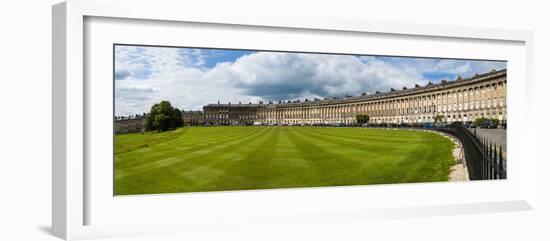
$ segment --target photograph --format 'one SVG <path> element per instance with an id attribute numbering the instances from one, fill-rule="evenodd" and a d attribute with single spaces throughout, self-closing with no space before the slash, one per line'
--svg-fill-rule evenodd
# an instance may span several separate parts
<path id="1" fill-rule="evenodd" d="M 471 59 L 384 55 L 237 49 L 121 44 L 113 44 L 114 126 L 113 135 L 114 195 L 125 195 L 327 187 L 358 185 L 442 182 L 460 182 L 480 180 L 506 179 L 507 83 L 507 61 L 496 59 Z"/>
<path id="2" fill-rule="evenodd" d="M 372 240 L 425 241 L 505 240 L 550 241 L 550 190 L 548 182 L 550 131 L 544 124 L 549 120 L 550 77 L 546 68 L 550 46 L 550 15 L 546 1 L 395 1 L 208 0 L 204 1 L 150 0 L 25 0 L 5 2 L 2 9 L 2 81 L 0 97 L 3 103 L 1 169 L 0 241 L 108 240 L 113 241 L 356 241 Z"/>

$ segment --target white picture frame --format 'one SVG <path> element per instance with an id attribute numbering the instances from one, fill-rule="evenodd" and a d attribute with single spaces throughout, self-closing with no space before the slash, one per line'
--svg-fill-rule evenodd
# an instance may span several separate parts
<path id="1" fill-rule="evenodd" d="M 354 219 L 361 220 L 523 210 L 532 209 L 534 194 L 534 172 L 535 164 L 533 131 L 529 125 L 517 125 L 524 116 L 529 116 L 530 108 L 520 108 L 532 104 L 533 34 L 528 31 L 487 29 L 463 27 L 365 21 L 342 19 L 305 18 L 292 16 L 251 15 L 246 16 L 212 15 L 205 10 L 194 9 L 191 4 L 175 1 L 136 2 L 114 1 L 102 2 L 98 1 L 72 0 L 53 6 L 53 68 L 53 115 L 52 220 L 53 234 L 64 239 L 73 239 L 181 232 L 259 225 L 290 225 L 295 222 L 326 223 Z M 470 40 L 489 44 L 498 42 L 515 46 L 517 59 L 511 72 L 513 92 L 509 93 L 510 113 L 509 127 L 510 165 L 521 171 L 516 175 L 512 174 L 505 184 L 492 182 L 460 183 L 412 184 L 403 189 L 393 186 L 349 187 L 260 191 L 252 192 L 225 192 L 212 194 L 160 195 L 143 197 L 137 202 L 118 201 L 111 207 L 96 205 L 91 210 L 89 202 L 101 203 L 90 196 L 97 181 L 85 173 L 94 165 L 84 159 L 90 158 L 90 144 L 85 140 L 90 131 L 87 127 L 86 111 L 92 112 L 86 90 L 92 87 L 85 82 L 86 70 L 89 66 L 86 54 L 86 19 L 112 18 L 124 21 L 155 22 L 155 26 L 169 23 L 221 25 L 226 29 L 251 27 L 256 30 L 275 29 L 279 32 L 298 30 L 305 33 L 314 32 L 319 35 L 351 33 L 388 35 L 399 38 L 451 39 L 458 43 L 468 44 Z M 361 202 L 350 203 L 347 209 L 338 209 L 322 203 L 307 210 L 305 204 L 295 204 L 298 210 L 283 212 L 292 208 L 286 201 L 292 198 L 304 199 L 335 197 L 330 201 L 342 204 L 347 198 L 359 197 L 362 193 L 377 193 L 390 196 L 403 192 L 411 193 L 417 190 L 428 193 L 440 192 L 450 187 L 458 192 L 466 193 L 473 188 L 479 192 L 497 185 L 495 198 L 473 197 L 453 201 L 452 197 L 440 202 L 423 202 L 419 199 L 405 204 L 398 202 L 382 203 L 376 206 L 361 208 Z M 218 214 L 206 214 L 204 219 L 186 222 L 175 217 L 179 211 L 164 219 L 152 216 L 155 224 L 118 218 L 112 208 L 128 207 L 118 215 L 139 208 L 146 211 L 161 202 L 176 200 L 187 200 L 186 207 L 173 202 L 162 205 L 189 211 L 191 217 L 199 218 L 210 201 L 213 206 L 219 200 L 224 200 L 233 210 L 217 209 Z M 261 216 L 251 216 L 240 203 L 246 200 L 254 200 L 268 204 L 263 206 L 247 205 Z M 90 223 L 89 217 L 96 214 L 104 219 L 110 215 L 120 223 Z M 270 207 L 269 203 L 283 196 L 279 207 Z M 521 137 L 521 141 L 510 137 Z M 196 211 L 191 213 L 189 207 Z"/>

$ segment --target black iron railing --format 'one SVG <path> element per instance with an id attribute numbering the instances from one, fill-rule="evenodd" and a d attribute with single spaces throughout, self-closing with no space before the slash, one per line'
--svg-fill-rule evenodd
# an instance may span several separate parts
<path id="1" fill-rule="evenodd" d="M 502 148 L 501 146 L 497 147 L 497 145 L 486 138 L 482 138 L 481 141 L 483 148 L 484 157 L 482 161 L 483 162 L 482 167 L 482 171 L 481 173 L 482 179 L 506 179 L 507 175 L 506 168 L 506 160 L 503 154 Z"/>
<path id="2" fill-rule="evenodd" d="M 506 166 L 506 159 L 503 154 L 502 147 L 498 147 L 495 143 L 486 138 L 480 138 L 475 134 L 471 132 L 463 126 L 456 126 L 449 128 L 435 128 L 435 130 L 455 136 L 460 140 L 463 146 L 469 176 L 471 180 L 506 179 L 507 175 Z"/>

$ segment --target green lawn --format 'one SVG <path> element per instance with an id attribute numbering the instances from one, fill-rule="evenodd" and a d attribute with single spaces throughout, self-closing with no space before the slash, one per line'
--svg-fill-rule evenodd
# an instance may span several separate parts
<path id="1" fill-rule="evenodd" d="M 454 164 L 452 155 L 453 143 L 446 138 L 434 133 L 406 130 L 350 128 L 287 127 L 187 127 L 163 133 L 127 134 L 115 136 L 115 194 L 119 195 L 254 189 L 328 186 L 447 181 L 450 167 Z"/>

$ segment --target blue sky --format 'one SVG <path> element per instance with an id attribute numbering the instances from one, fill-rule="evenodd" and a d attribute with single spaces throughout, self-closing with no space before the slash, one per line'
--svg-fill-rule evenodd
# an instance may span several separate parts
<path id="1" fill-rule="evenodd" d="M 147 112 L 151 105 L 161 100 L 169 100 L 178 108 L 187 110 L 192 109 L 196 110 L 209 103 L 223 102 L 242 103 L 265 101 L 291 100 L 309 98 L 321 98 L 348 95 L 358 95 L 364 92 L 386 91 L 392 88 L 412 87 L 416 84 L 424 85 L 429 82 L 438 83 L 443 79 L 454 80 L 459 75 L 465 79 L 475 74 L 506 68 L 506 62 L 425 58 L 354 55 L 316 54 L 235 50 L 129 46 L 116 45 L 115 50 L 115 115 L 126 115 Z"/>
<path id="2" fill-rule="evenodd" d="M 204 49 L 200 51 L 206 56 L 205 61 L 204 68 L 211 68 L 215 67 L 218 63 L 229 62 L 233 62 L 235 61 L 242 56 L 250 54 L 255 53 L 255 51 L 239 50 L 216 50 Z"/>

